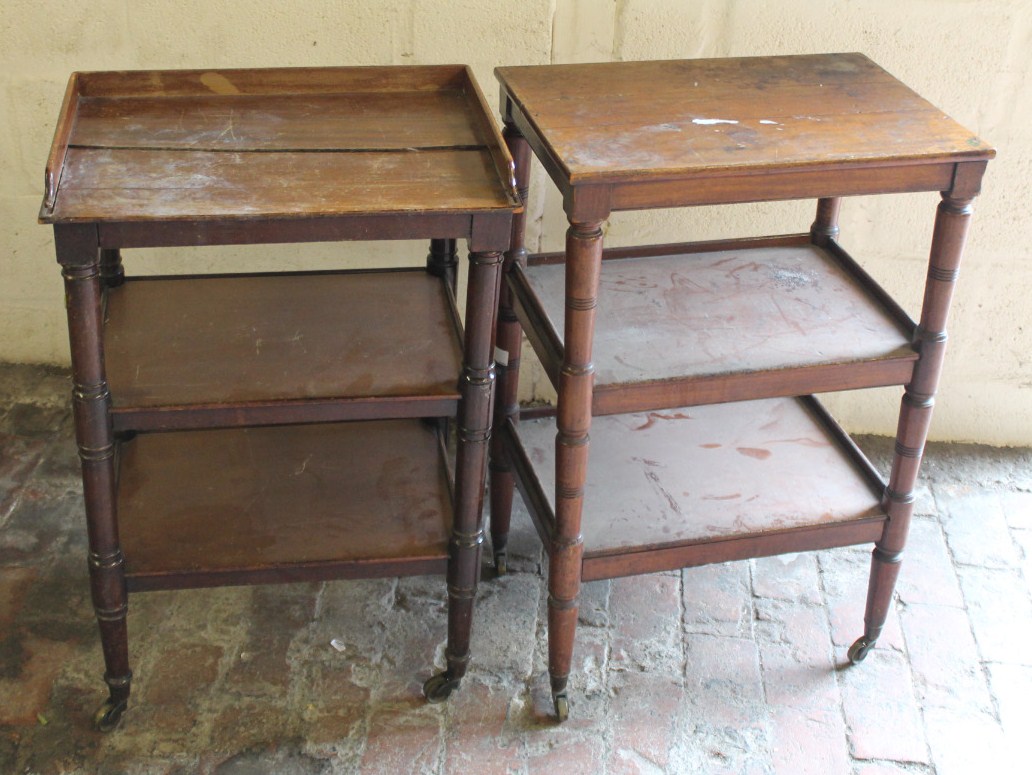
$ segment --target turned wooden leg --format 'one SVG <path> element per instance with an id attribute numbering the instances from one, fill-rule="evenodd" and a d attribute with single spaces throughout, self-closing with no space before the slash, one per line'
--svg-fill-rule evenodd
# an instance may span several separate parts
<path id="1" fill-rule="evenodd" d="M 120 549 L 117 523 L 113 433 L 110 420 L 110 398 L 104 370 L 102 335 L 102 284 L 96 230 L 88 226 L 55 226 L 57 259 L 63 267 L 72 361 L 73 403 L 78 450 L 81 461 L 89 547 L 88 562 L 93 603 L 100 630 L 109 698 L 96 713 L 95 724 L 103 731 L 114 729 L 127 706 L 132 676 L 128 662 L 127 599 L 123 557 Z"/>
<path id="2" fill-rule="evenodd" d="M 430 249 L 426 259 L 427 271 L 433 275 L 445 279 L 451 289 L 453 296 L 457 293 L 457 243 L 455 239 L 432 239 L 430 243 Z"/>
<path id="3" fill-rule="evenodd" d="M 813 244 L 823 247 L 837 239 L 839 232 L 839 214 L 842 200 L 838 198 L 825 198 L 818 200 L 815 220 L 811 227 L 811 239 Z"/>
<path id="4" fill-rule="evenodd" d="M 120 250 L 116 249 L 101 249 L 100 254 L 100 270 L 101 278 L 105 286 L 110 287 L 117 287 L 123 284 L 125 280 L 124 268 L 123 268 Z"/>
<path id="5" fill-rule="evenodd" d="M 486 476 L 487 453 L 491 432 L 492 406 L 495 375 L 491 347 L 502 260 L 501 252 L 472 252 L 470 256 L 469 285 L 467 295 L 463 374 L 460 381 L 461 396 L 457 429 L 457 452 L 455 476 L 455 505 L 447 574 L 449 602 L 448 624 L 447 669 L 424 683 L 424 694 L 430 702 L 443 701 L 458 685 L 468 665 L 473 606 L 478 581 L 483 537 L 482 507 Z"/>
<path id="6" fill-rule="evenodd" d="M 932 414 L 933 405 L 946 347 L 946 322 L 971 214 L 971 199 L 952 198 L 944 194 L 936 218 L 920 324 L 915 334 L 915 342 L 920 354 L 912 379 L 906 387 L 902 401 L 891 473 L 883 504 L 889 519 L 873 552 L 865 619 L 865 634 L 850 647 L 848 655 L 852 663 L 862 662 L 880 635 L 888 614 L 913 511 L 915 498 L 914 489 Z"/>
<path id="7" fill-rule="evenodd" d="M 498 374 L 494 415 L 495 421 L 490 453 L 490 520 L 492 545 L 496 575 L 501 576 L 507 572 L 507 542 L 510 525 L 514 488 L 514 472 L 506 453 L 503 437 L 509 420 L 517 421 L 519 413 L 518 390 L 522 329 L 515 312 L 512 292 L 505 280 L 514 265 L 525 265 L 527 252 L 525 246 L 526 204 L 529 192 L 530 150 L 526 141 L 514 126 L 507 125 L 503 133 L 514 162 L 518 193 L 525 208 L 513 218 L 510 250 L 504 253 L 503 277 L 496 323 L 495 352 Z"/>
<path id="8" fill-rule="evenodd" d="M 556 716 L 563 721 L 569 713 L 566 687 L 571 665 L 577 618 L 583 547 L 581 519 L 587 467 L 593 384 L 592 344 L 601 264 L 602 242 L 601 221 L 571 224 L 567 233 L 566 248 L 565 353 L 558 392 L 556 454 L 556 523 L 549 549 L 549 669 Z"/>

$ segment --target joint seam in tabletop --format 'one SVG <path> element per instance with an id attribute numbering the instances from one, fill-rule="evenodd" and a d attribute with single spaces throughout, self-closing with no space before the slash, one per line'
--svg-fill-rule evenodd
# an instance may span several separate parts
<path id="1" fill-rule="evenodd" d="M 382 153 L 412 153 L 442 151 L 479 151 L 490 150 L 489 146 L 479 144 L 391 147 L 375 147 L 307 148 L 267 148 L 235 146 L 231 147 L 195 146 L 188 147 L 172 146 L 151 146 L 80 144 L 69 144 L 67 148 L 81 150 L 110 150 L 183 153 L 234 153 L 245 154 L 250 153 L 287 154 Z"/>

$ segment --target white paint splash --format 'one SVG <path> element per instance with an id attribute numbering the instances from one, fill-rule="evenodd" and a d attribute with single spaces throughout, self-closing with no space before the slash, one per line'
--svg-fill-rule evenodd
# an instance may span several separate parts
<path id="1" fill-rule="evenodd" d="M 737 120 L 720 119 L 714 118 L 699 118 L 691 120 L 693 124 L 702 125 L 732 124 L 739 124 Z"/>

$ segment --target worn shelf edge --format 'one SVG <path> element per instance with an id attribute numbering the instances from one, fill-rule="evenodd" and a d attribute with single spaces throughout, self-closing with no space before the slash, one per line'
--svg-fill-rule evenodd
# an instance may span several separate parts
<path id="1" fill-rule="evenodd" d="M 38 223 L 48 223 L 53 214 L 69 138 L 74 128 L 77 104 L 81 90 L 79 74 L 74 72 L 69 78 L 63 100 L 44 174 L 44 198 L 38 217 Z"/>
<path id="2" fill-rule="evenodd" d="M 120 445 L 118 506 L 121 541 L 129 586 L 134 590 L 180 588 L 301 580 L 436 573 L 446 568 L 452 504 L 449 464 L 442 437 L 434 426 L 414 420 L 142 434 Z"/>
<path id="3" fill-rule="evenodd" d="M 787 551 L 813 550 L 875 541 L 881 534 L 886 515 L 880 503 L 885 483 L 856 446 L 812 396 L 670 410 L 664 412 L 597 419 L 593 424 L 588 483 L 581 526 L 584 539 L 583 575 L 587 580 L 777 554 Z M 551 487 L 553 422 L 538 430 L 511 421 L 501 429 L 508 454 L 515 467 L 517 484 L 546 547 L 555 521 Z M 756 440 L 737 447 L 743 466 L 720 465 L 714 475 L 745 492 L 754 491 L 748 507 L 732 499 L 684 494 L 671 489 L 663 479 L 667 464 L 678 466 L 671 477 L 707 477 L 698 471 L 703 457 L 721 446 L 721 434 L 741 433 Z M 697 437 L 686 422 L 673 445 L 668 437 L 659 453 L 650 445 L 652 458 L 634 457 L 631 424 L 641 422 L 639 430 L 657 425 L 666 434 L 675 424 L 655 420 L 685 418 L 694 412 L 707 426 Z M 777 443 L 760 443 L 778 417 L 788 417 L 786 429 L 804 428 L 815 437 L 799 442 L 774 473 L 762 475 L 765 450 L 779 452 Z M 628 454 L 648 468 L 643 486 L 663 493 L 651 503 L 632 504 L 627 513 L 602 513 L 620 509 L 612 493 L 642 491 L 613 481 L 634 464 L 623 460 Z M 708 526 L 709 534 L 701 534 L 692 520 L 726 519 L 720 511 L 737 506 L 742 510 L 736 523 Z M 592 481 L 604 481 L 610 495 L 603 504 L 592 493 Z M 647 515 L 633 513 L 638 539 L 627 541 L 631 510 L 652 509 Z M 764 525 L 772 499 L 784 524 Z M 624 429 L 610 433 L 602 423 L 624 422 Z M 834 478 L 813 482 L 815 472 L 826 478 L 834 468 Z M 669 531 L 683 531 L 681 538 L 669 538 Z M 704 490 L 709 484 L 695 479 L 694 485 Z M 846 505 L 838 505 L 844 491 L 848 496 Z M 798 480 L 784 481 L 797 469 Z M 835 498 L 826 492 L 836 488 Z"/>
<path id="4" fill-rule="evenodd" d="M 458 395 L 438 397 L 418 395 L 383 397 L 351 397 L 260 402 L 250 402 L 245 405 L 224 404 L 141 408 L 115 408 L 111 410 L 113 430 L 118 433 L 213 429 L 259 425 L 286 425 L 302 423 L 342 422 L 381 419 L 441 418 L 455 416 L 459 399 Z"/>
<path id="5" fill-rule="evenodd" d="M 466 66 L 464 71 L 465 77 L 465 96 L 469 102 L 475 128 L 479 129 L 484 143 L 490 153 L 499 177 L 499 181 L 516 213 L 522 212 L 524 206 L 517 192 L 514 162 L 485 97 L 476 80 L 470 67 Z"/>
<path id="6" fill-rule="evenodd" d="M 183 96 L 215 95 L 232 96 L 231 86 L 244 95 L 332 94 L 395 91 L 436 91 L 462 88 L 465 72 L 465 64 L 442 64 L 438 65 L 388 65 L 317 67 L 230 68 L 109 71 L 84 71 L 76 73 L 83 85 L 83 96 L 146 96 L 150 95 Z"/>
<path id="7" fill-rule="evenodd" d="M 693 180 L 745 177 L 770 177 L 775 175 L 814 174 L 832 175 L 852 170 L 893 169 L 901 171 L 921 167 L 950 167 L 963 164 L 985 162 L 995 157 L 995 150 L 959 153 L 901 156 L 891 160 L 858 157 L 831 161 L 816 161 L 785 163 L 770 167 L 746 164 L 708 167 L 703 169 L 689 168 L 682 170 L 637 170 L 624 174 L 599 172 L 595 173 L 569 173 L 571 185 L 615 185 L 639 183 L 661 183 L 667 181 L 689 182 Z M 773 201 L 764 198 L 755 201 Z"/>

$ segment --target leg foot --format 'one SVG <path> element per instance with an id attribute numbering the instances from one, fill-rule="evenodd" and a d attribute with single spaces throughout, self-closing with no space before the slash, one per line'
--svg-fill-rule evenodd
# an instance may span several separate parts
<path id="1" fill-rule="evenodd" d="M 429 703 L 434 704 L 442 702 L 448 698 L 452 692 L 459 688 L 461 678 L 451 678 L 447 670 L 446 671 L 433 676 L 424 683 L 423 688 L 423 692 L 424 696 Z"/>
<path id="2" fill-rule="evenodd" d="M 556 720 L 561 723 L 565 721 L 569 718 L 569 707 L 568 694 L 564 691 L 554 694 L 553 698 Z"/>
<path id="3" fill-rule="evenodd" d="M 102 705 L 94 715 L 93 722 L 96 729 L 101 732 L 110 732 L 119 726 L 122 716 L 127 708 L 127 700 L 117 700 L 113 698 L 109 698 Z"/>
<path id="4" fill-rule="evenodd" d="M 875 640 L 866 638 L 868 636 L 863 636 L 852 644 L 847 653 L 848 658 L 851 664 L 858 664 L 864 660 L 875 644 Z"/>
<path id="5" fill-rule="evenodd" d="M 514 490 L 514 479 L 512 470 L 503 459 L 504 452 L 501 448 L 501 435 L 506 430 L 502 428 L 495 428 L 492 440 L 490 471 L 490 529 L 496 577 L 507 575 L 507 546 Z"/>

